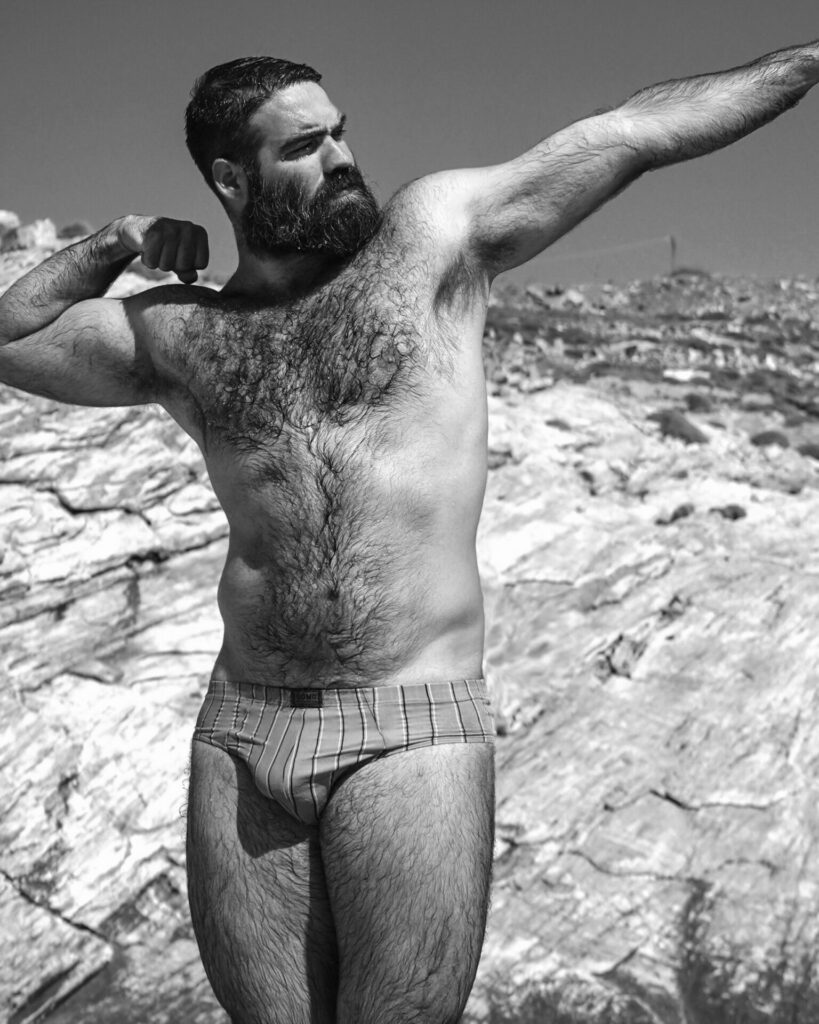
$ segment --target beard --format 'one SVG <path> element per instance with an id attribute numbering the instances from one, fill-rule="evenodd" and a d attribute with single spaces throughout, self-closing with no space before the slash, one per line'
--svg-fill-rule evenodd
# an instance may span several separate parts
<path id="1" fill-rule="evenodd" d="M 257 168 L 253 167 L 247 171 L 249 190 L 248 200 L 241 216 L 241 228 L 244 239 L 250 251 L 259 257 L 301 253 L 317 253 L 337 257 L 350 257 L 373 238 L 380 224 L 381 217 L 377 202 L 357 167 L 340 169 L 327 178 L 315 195 L 309 198 L 300 182 L 288 179 L 270 184 L 263 180 Z"/>

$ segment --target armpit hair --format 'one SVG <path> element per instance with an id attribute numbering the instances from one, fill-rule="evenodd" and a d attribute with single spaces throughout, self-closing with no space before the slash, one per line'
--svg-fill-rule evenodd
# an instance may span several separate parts
<path id="1" fill-rule="evenodd" d="M 446 239 L 435 236 L 442 233 L 439 210 L 446 204 L 442 192 L 444 186 L 428 177 L 415 180 L 401 187 L 395 194 L 385 210 L 384 227 L 396 236 L 400 234 L 412 235 L 411 248 L 433 254 L 445 253 L 449 245 Z M 488 246 L 476 237 L 465 246 L 457 248 L 444 265 L 442 271 L 434 270 L 439 276 L 437 281 L 433 281 L 433 309 L 437 313 L 488 292 L 488 279 L 485 267 L 500 256 L 495 246 Z"/>
<path id="2" fill-rule="evenodd" d="M 433 300 L 433 307 L 436 313 L 455 306 L 460 302 L 473 300 L 476 296 L 487 291 L 488 280 L 485 268 L 501 256 L 497 251 L 504 247 L 477 244 L 474 249 L 460 251 L 447 266 L 438 283 Z"/>

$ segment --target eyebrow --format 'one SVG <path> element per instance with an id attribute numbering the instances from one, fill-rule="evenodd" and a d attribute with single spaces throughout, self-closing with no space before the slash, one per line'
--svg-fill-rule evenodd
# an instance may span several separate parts
<path id="1" fill-rule="evenodd" d="M 318 127 L 310 128 L 296 135 L 289 138 L 283 145 L 282 149 L 287 149 L 310 140 L 318 136 L 323 136 L 327 134 L 335 134 L 344 129 L 347 121 L 347 114 L 341 114 L 337 122 L 333 125 L 329 127 Z"/>

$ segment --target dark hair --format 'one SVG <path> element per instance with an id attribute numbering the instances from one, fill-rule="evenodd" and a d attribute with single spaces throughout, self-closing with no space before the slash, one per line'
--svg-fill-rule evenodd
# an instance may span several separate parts
<path id="1" fill-rule="evenodd" d="M 260 56 L 239 58 L 212 68 L 199 77 L 193 87 L 185 116 L 186 142 L 190 153 L 208 185 L 217 194 L 211 172 L 213 161 L 219 157 L 234 161 L 249 169 L 255 165 L 255 156 L 260 142 L 247 123 L 257 109 L 277 90 L 305 81 L 319 82 L 322 76 L 310 66 L 270 57 Z"/>

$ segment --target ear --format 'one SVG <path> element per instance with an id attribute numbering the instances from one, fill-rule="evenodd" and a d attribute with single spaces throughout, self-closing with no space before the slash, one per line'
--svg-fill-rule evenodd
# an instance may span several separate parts
<path id="1" fill-rule="evenodd" d="M 218 158 L 213 161 L 211 169 L 215 188 L 222 199 L 231 204 L 244 201 L 248 194 L 248 181 L 246 171 L 238 164 L 223 158 Z"/>

